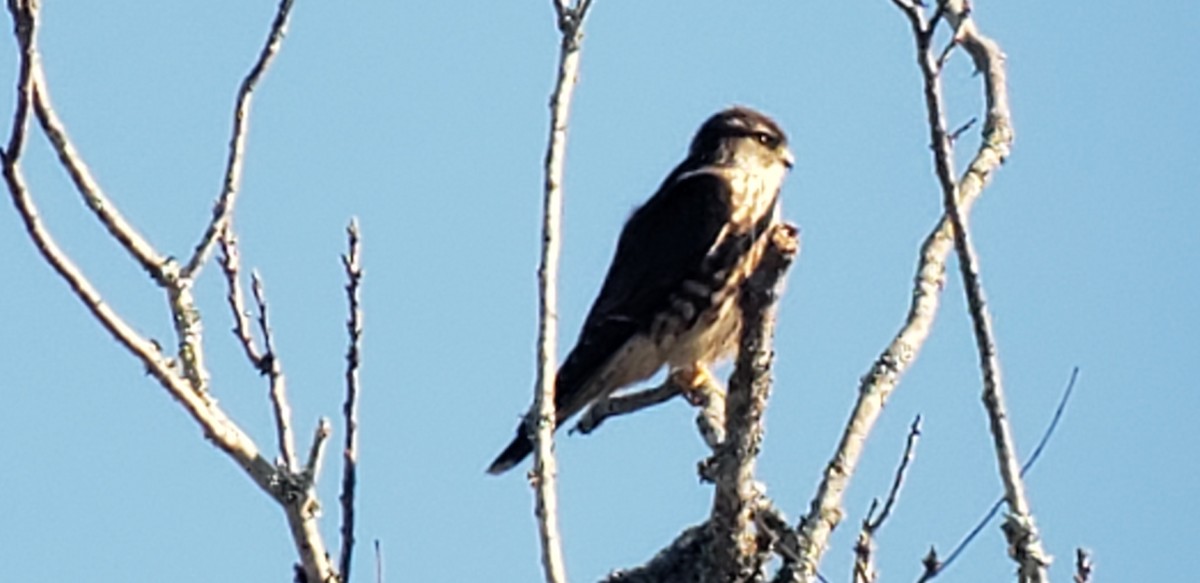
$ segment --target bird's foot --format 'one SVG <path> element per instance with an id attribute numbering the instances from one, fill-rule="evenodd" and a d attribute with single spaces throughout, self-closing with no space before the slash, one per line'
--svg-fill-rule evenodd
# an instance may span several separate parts
<path id="1" fill-rule="evenodd" d="M 670 381 L 680 388 L 685 399 L 692 405 L 698 407 L 706 406 L 714 398 L 724 401 L 724 391 L 720 383 L 703 364 L 698 363 L 690 367 L 673 370 L 670 375 Z"/>
<path id="2" fill-rule="evenodd" d="M 685 399 L 692 405 L 698 409 L 696 423 L 702 437 L 707 445 L 714 450 L 725 438 L 725 393 L 719 382 L 704 365 L 698 363 L 692 367 L 671 371 L 671 382 L 680 388 Z"/>

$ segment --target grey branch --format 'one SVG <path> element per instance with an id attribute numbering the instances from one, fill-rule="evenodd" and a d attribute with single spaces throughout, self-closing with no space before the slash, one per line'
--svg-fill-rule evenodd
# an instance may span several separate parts
<path id="1" fill-rule="evenodd" d="M 41 127 L 53 146 L 59 159 L 85 203 L 101 222 L 109 233 L 139 264 L 159 285 L 165 285 L 163 266 L 167 260 L 127 222 L 114 203 L 103 191 L 69 138 L 64 125 L 52 106 L 44 73 L 39 60 L 34 60 L 32 73 L 35 111 Z"/>
<path id="2" fill-rule="evenodd" d="M 873 583 L 878 579 L 873 560 L 876 534 L 890 515 L 897 501 L 908 470 L 915 455 L 915 449 L 921 433 L 921 418 L 919 414 L 910 426 L 901 460 L 894 475 L 891 487 L 881 509 L 878 507 L 879 501 L 875 499 L 862 523 L 858 539 L 855 546 L 855 560 L 853 572 L 855 583 Z M 878 508 L 879 514 L 875 514 Z"/>
<path id="3" fill-rule="evenodd" d="M 562 194 L 567 128 L 572 98 L 578 75 L 583 22 L 590 4 L 590 0 L 579 0 L 575 6 L 568 6 L 565 0 L 553 0 L 561 36 L 557 79 L 550 103 L 551 119 L 545 162 L 541 257 L 538 271 L 539 287 L 539 326 L 537 356 L 537 378 L 533 409 L 537 415 L 532 416 L 534 443 L 533 483 L 535 491 L 535 512 L 538 523 L 545 579 L 549 583 L 565 583 L 567 579 L 558 524 L 556 478 L 557 468 L 553 453 L 553 437 L 556 415 L 554 401 L 557 343 L 557 286 L 561 236 Z"/>
<path id="4" fill-rule="evenodd" d="M 36 43 L 39 1 L 31 0 L 9 0 L 7 6 L 13 20 L 19 53 L 16 103 L 11 134 L 1 157 L 6 187 L 30 238 L 41 255 L 106 331 L 141 362 L 151 376 L 179 403 L 202 430 L 206 438 L 229 457 L 284 510 L 300 558 L 303 575 L 309 582 L 336 583 L 340 580 L 327 555 L 316 520 L 319 507 L 312 485 L 319 465 L 322 438 L 314 441 L 314 454 L 305 473 L 278 466 L 263 456 L 255 442 L 208 396 L 208 375 L 203 363 L 200 318 L 191 292 L 195 268 L 184 272 L 175 261 L 161 259 L 119 215 L 89 177 L 84 164 L 66 137 L 66 132 L 50 106 Z M 71 173 L 87 204 L 105 225 L 115 240 L 134 256 L 166 291 L 179 344 L 179 354 L 173 359 L 163 354 L 158 343 L 142 336 L 105 302 L 97 289 L 65 253 L 43 223 L 23 175 L 20 158 L 28 132 L 30 108 L 35 108 L 65 168 Z M 277 31 L 292 2 L 284 1 L 276 16 Z M 215 240 L 217 229 L 208 244 Z"/>
<path id="5" fill-rule="evenodd" d="M 223 231 L 220 241 L 222 252 L 221 264 L 227 287 L 227 303 L 229 304 L 234 322 L 233 332 L 247 358 L 257 371 L 264 372 L 263 355 L 257 346 L 250 329 L 249 316 L 245 303 L 245 297 L 240 278 L 240 254 L 235 233 L 231 227 Z"/>
<path id="6" fill-rule="evenodd" d="M 343 453 L 343 471 L 340 500 L 342 512 L 340 564 L 340 571 L 343 581 L 350 581 L 353 548 L 355 541 L 355 497 L 357 482 L 358 444 L 359 370 L 361 359 L 361 345 L 363 330 L 363 316 L 360 303 L 360 289 L 363 273 L 360 256 L 361 250 L 360 232 L 357 219 L 353 219 L 347 229 L 348 250 L 342 259 L 347 280 L 346 289 L 349 315 L 347 321 L 348 344 L 345 373 L 346 397 L 343 406 L 343 415 L 346 432 Z"/>
<path id="7" fill-rule="evenodd" d="M 703 385 L 685 390 L 682 382 L 672 374 L 658 386 L 645 390 L 604 397 L 593 404 L 581 417 L 572 430 L 586 435 L 597 429 L 602 423 L 611 417 L 626 415 L 661 404 L 681 395 L 698 409 L 696 420 L 697 426 L 706 444 L 714 450 L 725 438 L 725 397 L 723 389 L 708 378 Z"/>
<path id="8" fill-rule="evenodd" d="M 695 583 L 702 580 L 703 570 L 707 560 L 705 554 L 711 545 L 712 531 L 708 522 L 686 528 L 669 546 L 661 551 L 645 564 L 631 569 L 614 571 L 604 578 L 600 583 Z"/>
<path id="9" fill-rule="evenodd" d="M 1008 541 L 1010 554 L 1018 566 L 1018 580 L 1024 583 L 1040 583 L 1048 581 L 1047 567 L 1052 559 L 1044 552 L 1025 489 L 1005 402 L 999 359 L 990 316 L 980 276 L 979 261 L 972 242 L 966 215 L 960 211 L 956 193 L 958 186 L 943 178 L 944 205 L 954 227 L 955 246 L 979 356 L 984 388 L 983 397 L 1009 512 L 1002 529 Z M 994 149 L 996 158 L 1001 161 L 1008 155 L 1013 138 L 1003 54 L 996 42 L 978 32 L 965 0 L 949 0 L 944 4 L 946 17 L 955 32 L 955 39 L 972 58 L 978 71 L 982 72 L 986 80 L 987 117 L 983 149 Z M 985 183 L 993 167 L 978 168 L 974 162 L 963 179 Z M 943 124 L 933 130 L 945 135 Z M 947 135 L 943 141 L 951 142 Z"/>
<path id="10" fill-rule="evenodd" d="M 1093 566 L 1089 551 L 1079 547 L 1076 551 L 1076 572 L 1073 578 L 1074 583 L 1089 583 L 1091 580 L 1091 575 L 1093 570 Z"/>
<path id="11" fill-rule="evenodd" d="M 572 430 L 586 435 L 597 429 L 608 418 L 629 414 L 663 403 L 683 393 L 681 387 L 670 378 L 656 387 L 635 392 L 610 396 L 602 399 L 593 404 L 581 417 Z"/>
<path id="12" fill-rule="evenodd" d="M 244 77 L 238 92 L 226 166 L 221 192 L 206 230 L 197 244 L 193 253 L 183 270 L 183 275 L 188 278 L 196 277 L 206 261 L 221 232 L 231 219 L 241 183 L 250 110 L 254 89 L 280 50 L 288 26 L 293 0 L 280 0 L 268 37 L 249 73 Z"/>
<path id="13" fill-rule="evenodd" d="M 246 307 L 240 279 L 240 255 L 232 222 L 228 222 L 222 231 L 219 240 L 223 255 L 221 263 L 228 290 L 227 297 L 234 319 L 233 332 L 248 359 L 257 371 L 268 377 L 269 394 L 276 431 L 276 438 L 283 464 L 291 471 L 299 471 L 291 422 L 291 411 L 286 395 L 286 378 L 276 351 L 268 317 L 268 307 L 261 278 L 257 271 L 251 271 L 252 293 L 258 314 L 257 321 L 264 346 L 263 351 L 257 347 L 250 331 L 249 317 Z"/>
<path id="14" fill-rule="evenodd" d="M 291 425 L 291 411 L 286 392 L 286 379 L 279 356 L 276 351 L 268 316 L 268 305 L 266 300 L 261 277 L 256 270 L 251 273 L 252 292 L 258 312 L 258 322 L 264 345 L 264 352 L 259 364 L 260 371 L 268 377 L 269 398 L 272 408 L 278 446 L 285 465 L 292 471 L 298 471 L 295 442 Z"/>
<path id="15" fill-rule="evenodd" d="M 754 463 L 762 437 L 762 416 L 771 387 L 772 337 L 779 284 L 799 250 L 798 233 L 793 225 L 777 225 L 768 236 L 769 244 L 758 268 L 743 285 L 739 307 L 743 312 L 743 326 L 737 361 L 726 401 L 725 430 L 727 438 L 715 447 L 713 457 L 702 465 L 703 472 L 715 483 L 713 509 L 708 520 L 685 530 L 669 545 L 644 565 L 614 572 L 604 579 L 604 583 L 694 583 L 700 581 L 732 582 L 758 580 L 771 552 L 795 556 L 798 543 L 786 520 L 765 495 L 762 486 L 753 480 Z M 652 391 L 668 390 L 665 385 Z"/>
<path id="16" fill-rule="evenodd" d="M 813 581 L 833 528 L 843 519 L 841 502 L 861 456 L 864 444 L 888 398 L 918 354 L 928 336 L 939 305 L 948 255 L 954 247 L 953 217 L 945 214 L 922 245 L 909 309 L 903 326 L 863 378 L 858 390 L 858 398 L 834 456 L 828 465 L 808 513 L 801 521 L 801 559 L 795 565 L 785 564 L 785 571 L 791 571 L 783 580 Z M 954 192 L 956 207 L 960 217 L 966 217 L 994 172 L 1008 154 L 1012 139 L 1003 68 L 998 58 L 992 67 L 982 68 L 988 101 L 988 115 L 983 130 L 983 142 Z M 928 108 L 938 178 L 944 185 L 947 177 L 953 180 L 952 146 L 947 138 L 944 114 L 940 107 L 941 93 L 938 64 L 931 49 L 932 25 L 943 13 L 963 8 L 940 3 L 933 18 L 927 20 L 921 7 L 908 0 L 892 0 L 909 19 L 917 46 L 917 59 L 925 80 L 924 90 L 927 102 L 940 105 Z M 963 43 L 963 34 L 955 36 Z"/>
<path id="17" fill-rule="evenodd" d="M 725 437 L 705 466 L 705 473 L 714 483 L 713 507 L 708 525 L 711 531 L 701 581 L 719 583 L 754 580 L 761 575 L 762 564 L 755 533 L 752 527 L 756 501 L 760 495 L 754 479 L 755 461 L 760 450 L 763 433 L 762 419 L 771 389 L 774 334 L 777 292 L 786 272 L 799 250 L 798 230 L 792 225 L 778 225 L 767 235 L 769 245 L 758 268 L 743 284 L 739 296 L 742 325 L 738 354 L 725 401 Z"/>

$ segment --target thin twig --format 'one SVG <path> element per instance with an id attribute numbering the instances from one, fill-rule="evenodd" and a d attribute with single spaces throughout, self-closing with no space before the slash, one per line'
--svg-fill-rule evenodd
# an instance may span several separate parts
<path id="1" fill-rule="evenodd" d="M 264 346 L 264 350 L 260 363 L 260 371 L 268 377 L 269 395 L 276 431 L 278 445 L 284 464 L 292 471 L 299 471 L 296 453 L 294 436 L 291 427 L 291 411 L 286 391 L 286 376 L 283 371 L 282 365 L 274 344 L 273 335 L 268 316 L 268 305 L 266 300 L 261 277 L 256 270 L 251 271 L 252 291 L 258 313 L 258 322 Z"/>
<path id="2" fill-rule="evenodd" d="M 1066 408 L 1072 396 L 1080 370 L 1078 366 L 1072 369 L 1071 374 L 1050 422 L 1027 460 L 1021 468 L 1021 475 L 1024 476 L 1033 466 L 1037 462 L 1051 438 L 1055 434 Z"/>
<path id="3" fill-rule="evenodd" d="M 537 356 L 537 378 L 533 417 L 534 455 L 533 479 L 535 494 L 535 512 L 538 524 L 545 580 L 549 583 L 565 583 L 567 579 L 558 524 L 557 469 L 553 451 L 553 434 L 557 423 L 554 400 L 556 371 L 558 302 L 557 287 L 561 238 L 562 192 L 565 159 L 566 137 L 571 102 L 578 75 L 583 21 L 591 1 L 581 0 L 572 8 L 563 0 L 554 0 L 561 40 L 556 84 L 551 100 L 551 118 L 545 165 L 541 258 L 538 272 L 539 284 L 539 326 Z"/>
<path id="4" fill-rule="evenodd" d="M 956 143 L 958 139 L 977 123 L 978 118 L 972 116 L 970 119 L 952 132 L 950 134 L 948 138 L 951 143 Z"/>
<path id="5" fill-rule="evenodd" d="M 244 78 L 239 88 L 226 166 L 221 193 L 213 210 L 211 221 L 182 272 L 183 277 L 190 279 L 195 278 L 206 261 L 217 239 L 230 220 L 241 184 L 244 161 L 244 154 L 252 96 L 257 84 L 278 53 L 287 29 L 293 0 L 280 0 L 268 37 L 249 73 Z"/>
<path id="6" fill-rule="evenodd" d="M 19 56 L 17 82 L 17 98 L 9 139 L 3 153 L 3 160 L 6 173 L 10 167 L 16 168 L 25 143 L 28 126 L 28 113 L 33 93 L 33 71 L 39 59 L 36 47 L 36 33 L 38 13 L 38 5 L 29 5 L 29 0 L 7 0 L 7 7 L 12 17 L 19 50 Z"/>
<path id="7" fill-rule="evenodd" d="M 626 394 L 615 395 L 600 399 L 590 407 L 580 418 L 571 431 L 586 435 L 597 429 L 607 418 L 625 415 L 664 403 L 683 393 L 681 387 L 669 377 L 656 387 Z"/>
<path id="8" fill-rule="evenodd" d="M 221 264 L 227 287 L 227 302 L 230 306 L 234 321 L 233 333 L 241 346 L 247 358 L 255 369 L 264 373 L 264 356 L 257 346 L 250 329 L 249 315 L 245 305 L 245 297 L 240 278 L 240 255 L 236 237 L 232 228 L 224 229 L 219 241 L 222 251 Z"/>
<path id="9" fill-rule="evenodd" d="M 1075 564 L 1076 570 L 1075 574 L 1073 578 L 1074 583 L 1089 583 L 1091 580 L 1091 576 L 1093 569 L 1093 564 L 1091 560 L 1090 553 L 1086 549 L 1080 548 L 1076 548 L 1076 560 Z"/>
<path id="10" fill-rule="evenodd" d="M 375 563 L 376 567 L 375 572 L 375 583 L 383 583 L 384 579 L 384 568 L 383 559 L 384 559 L 380 540 L 376 538 L 374 542 L 375 558 Z"/>
<path id="11" fill-rule="evenodd" d="M 915 448 L 921 434 L 921 416 L 917 415 L 910 426 L 901 460 L 894 474 L 893 481 L 879 515 L 875 514 L 879 504 L 879 499 L 873 500 L 867 515 L 863 521 L 855 548 L 854 579 L 855 583 L 873 583 L 877 577 L 873 560 L 875 535 L 890 515 L 897 501 L 909 467 L 915 456 Z"/>
<path id="12" fill-rule="evenodd" d="M 359 228 L 357 219 L 352 219 L 347 229 L 348 252 L 341 258 L 347 279 L 346 289 L 349 315 L 347 321 L 348 344 L 345 376 L 346 396 L 343 408 L 345 435 L 343 454 L 343 470 L 340 500 L 342 514 L 340 563 L 340 573 L 343 581 L 350 581 L 353 549 L 355 541 L 355 497 L 357 481 L 358 440 L 359 374 L 363 328 L 363 316 L 360 304 L 360 287 L 363 274 L 360 258 L 361 249 Z"/>
<path id="13" fill-rule="evenodd" d="M 878 516 L 872 519 L 870 512 L 865 523 L 866 528 L 873 534 L 878 531 L 889 516 L 897 500 L 909 467 L 915 456 L 915 448 L 921 434 L 921 416 L 917 415 L 910 426 L 903 455 L 895 473 L 892 484 L 883 507 Z"/>
<path id="14" fill-rule="evenodd" d="M 332 432 L 332 428 L 331 424 L 327 418 L 320 418 L 316 427 L 306 463 L 303 469 L 303 474 L 308 478 L 310 482 L 314 482 L 316 476 L 320 475 L 320 470 L 323 464 L 325 445 Z"/>
<path id="15" fill-rule="evenodd" d="M 1006 501 L 1003 495 L 996 500 L 985 514 L 960 541 L 947 556 L 945 560 L 939 561 L 931 568 L 927 563 L 925 571 L 918 582 L 923 583 L 929 581 L 949 568 L 962 554 L 997 514 Z M 1075 367 L 1064 390 L 1050 422 L 1042 434 L 1037 445 L 1021 469 L 1021 476 L 1027 474 L 1037 462 L 1052 437 L 1056 432 L 1064 412 L 1072 396 L 1080 368 Z"/>

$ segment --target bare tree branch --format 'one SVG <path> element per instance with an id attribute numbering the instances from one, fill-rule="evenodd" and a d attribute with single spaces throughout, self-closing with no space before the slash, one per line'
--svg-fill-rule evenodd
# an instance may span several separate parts
<path id="1" fill-rule="evenodd" d="M 245 305 L 245 297 L 240 278 L 240 254 L 234 228 L 224 229 L 219 241 L 222 251 L 221 264 L 227 287 L 227 302 L 230 307 L 234 321 L 233 333 L 241 346 L 247 358 L 255 369 L 265 374 L 263 363 L 263 354 L 257 346 L 250 329 L 249 314 Z"/>
<path id="2" fill-rule="evenodd" d="M 69 138 L 64 125 L 53 108 L 43 70 L 39 59 L 34 61 L 33 72 L 34 106 L 40 125 L 53 146 L 60 160 L 89 209 L 94 213 L 107 230 L 157 283 L 164 285 L 164 265 L 168 260 L 156 251 L 150 243 L 127 222 L 112 200 L 107 197 Z"/>
<path id="3" fill-rule="evenodd" d="M 665 402 L 683 393 L 682 388 L 669 377 L 662 383 L 656 387 L 630 393 L 608 396 L 597 401 L 582 415 L 571 431 L 587 435 L 597 429 L 607 418 L 630 414 Z"/>
<path id="4" fill-rule="evenodd" d="M 1002 496 L 993 503 L 986 513 L 943 560 L 932 562 L 925 560 L 925 569 L 918 583 L 924 583 L 931 580 L 945 571 L 956 561 L 996 515 L 1005 502 L 1006 498 Z M 1027 474 L 1037 462 L 1059 425 L 1066 407 L 1070 401 L 1078 376 L 1079 368 L 1075 367 L 1072 372 L 1050 422 L 1027 460 L 1021 468 L 1021 476 Z"/>
<path id="5" fill-rule="evenodd" d="M 659 386 L 639 391 L 603 397 L 589 407 L 570 431 L 588 434 L 595 430 L 608 418 L 625 415 L 664 403 L 681 394 L 697 411 L 696 423 L 703 439 L 711 449 L 715 449 L 725 438 L 725 392 L 712 378 L 705 378 L 700 385 L 685 388 L 685 384 L 696 380 L 676 378 L 677 374 L 671 374 Z"/>
<path id="6" fill-rule="evenodd" d="M 875 535 L 890 515 L 898 497 L 909 467 L 915 455 L 915 448 L 921 434 L 921 416 L 918 414 L 910 426 L 901 460 L 894 475 L 893 482 L 880 512 L 876 517 L 875 513 L 878 508 L 879 500 L 875 499 L 862 523 L 858 539 L 855 546 L 855 559 L 853 574 L 855 583 L 874 583 L 878 577 L 874 565 L 874 543 Z"/>
<path id="7" fill-rule="evenodd" d="M 307 581 L 337 583 L 345 581 L 336 572 L 324 545 L 317 520 L 321 507 L 315 492 L 316 478 L 320 472 L 324 454 L 324 447 L 331 432 L 329 421 L 322 417 L 316 427 L 307 462 L 300 473 L 286 472 L 287 484 L 282 499 L 287 510 L 286 515 Z"/>
<path id="8" fill-rule="evenodd" d="M 207 394 L 208 374 L 203 365 L 200 321 L 191 292 L 192 278 L 184 275 L 176 263 L 168 259 L 155 267 L 162 270 L 156 279 L 167 294 L 180 349 L 177 360 L 163 355 L 158 343 L 141 336 L 109 306 L 89 280 L 56 243 L 43 224 L 23 176 L 20 161 L 29 121 L 30 105 L 41 109 L 44 132 L 51 134 L 62 163 L 80 184 L 86 168 L 68 141 L 49 104 L 39 66 L 39 57 L 35 41 L 39 2 L 32 0 L 8 0 L 7 6 L 14 22 L 19 54 L 16 106 L 8 144 L 1 155 L 6 186 L 34 246 L 96 319 L 123 346 L 135 356 L 202 429 L 206 438 L 238 464 L 249 477 L 284 509 L 302 565 L 298 568 L 308 582 L 335 583 L 340 580 L 329 559 L 316 521 L 319 506 L 314 493 L 314 481 L 320 465 L 320 451 L 329 429 L 326 421 L 320 427 L 307 468 L 300 473 L 275 464 L 263 456 L 255 443 Z M 114 238 L 145 265 L 159 261 L 142 250 L 136 233 L 109 208 L 98 214 Z M 83 192 L 88 206 L 108 204 L 105 199 Z M 46 102 L 36 106 L 38 98 Z M 291 3 L 283 2 L 281 10 Z"/>
<path id="9" fill-rule="evenodd" d="M 958 185 L 952 177 L 952 139 L 947 132 L 937 70 L 930 62 L 932 54 L 927 52 L 922 64 L 939 180 L 942 184 L 945 212 L 951 221 L 957 256 L 979 355 L 984 388 L 983 399 L 988 416 L 1009 513 L 1002 528 L 1008 539 L 1011 555 L 1018 565 L 1019 581 L 1037 583 L 1048 581 L 1046 569 L 1051 559 L 1043 549 L 1026 494 L 1011 428 L 1006 410 L 999 360 L 989 311 L 979 272 L 979 261 L 971 239 L 966 214 L 959 211 Z M 984 144 L 980 152 L 992 150 L 997 165 L 1008 155 L 1013 138 L 1003 54 L 995 42 L 978 32 L 965 0 L 945 0 L 942 5 L 947 20 L 954 30 L 954 40 L 972 57 L 977 69 L 985 75 L 987 115 Z M 984 184 L 996 166 L 979 164 L 978 156 L 963 178 Z"/>
<path id="10" fill-rule="evenodd" d="M 776 303 L 779 285 L 799 250 L 798 230 L 794 226 L 779 224 L 764 236 L 767 249 L 759 266 L 742 285 L 739 298 L 742 326 L 737 360 L 725 401 L 725 437 L 706 464 L 704 474 L 714 482 L 713 507 L 708 525 L 711 531 L 701 581 L 717 583 L 752 580 L 762 570 L 756 539 L 752 527 L 756 501 L 760 494 L 754 480 L 755 461 L 760 450 L 763 433 L 762 419 L 771 388 Z"/>
<path id="11" fill-rule="evenodd" d="M 347 229 L 348 251 L 342 258 L 347 280 L 346 289 L 348 305 L 347 331 L 349 339 L 346 357 L 346 397 L 343 407 L 343 415 L 346 433 L 343 452 L 343 472 L 340 499 L 342 511 L 340 570 L 343 581 L 350 581 L 353 549 L 355 541 L 355 497 L 357 482 L 358 444 L 359 370 L 361 358 L 361 345 L 363 330 L 363 316 L 360 304 L 360 287 L 363 274 L 360 256 L 361 245 L 358 221 L 353 219 Z"/>
<path id="12" fill-rule="evenodd" d="M 710 546 L 712 538 L 712 530 L 706 522 L 685 529 L 669 546 L 661 551 L 645 564 L 631 569 L 614 571 L 603 579 L 601 583 L 695 583 L 702 580 L 706 559 L 705 554 Z"/>
<path id="13" fill-rule="evenodd" d="M 252 96 L 257 84 L 278 53 L 287 29 L 293 0 L 280 0 L 268 37 L 256 61 L 240 85 L 234 113 L 234 120 L 222 190 L 214 209 L 210 223 L 182 272 L 185 278 L 195 278 L 206 261 L 220 233 L 230 221 L 241 183 L 244 161 L 244 154 Z"/>
<path id="14" fill-rule="evenodd" d="M 329 420 L 325 418 L 320 418 L 314 432 L 314 437 L 310 449 L 307 461 L 303 469 L 303 474 L 310 482 L 318 475 L 323 464 L 325 445 L 332 432 L 332 428 Z"/>
<path id="15" fill-rule="evenodd" d="M 281 456 L 285 465 L 292 471 L 299 471 L 294 436 L 291 427 L 292 414 L 286 391 L 286 376 L 283 371 L 281 361 L 276 351 L 272 330 L 269 323 L 268 307 L 261 277 L 255 269 L 251 274 L 251 287 L 258 314 L 258 322 L 261 335 L 263 339 L 264 351 L 259 362 L 259 370 L 268 377 L 269 395 L 276 432 L 276 438 Z"/>
<path id="16" fill-rule="evenodd" d="M 533 409 L 534 463 L 532 475 L 535 492 L 535 502 L 545 579 L 549 583 L 565 583 L 567 579 L 557 515 L 557 468 L 553 452 L 553 435 L 556 425 L 556 415 L 554 403 L 557 349 L 557 286 L 561 237 L 562 189 L 564 170 L 567 127 L 574 88 L 577 83 L 583 22 L 591 0 L 579 0 L 573 7 L 567 5 L 567 0 L 555 0 L 554 5 L 561 37 L 557 79 L 551 102 L 551 119 L 545 166 L 541 259 L 539 269 L 539 325 L 537 359 L 537 381 Z"/>
<path id="17" fill-rule="evenodd" d="M 1086 549 L 1078 548 L 1076 551 L 1076 571 L 1073 579 L 1074 583 L 1089 583 L 1091 580 L 1091 576 L 1093 569 L 1093 565 L 1091 561 L 1090 554 Z"/>
<path id="18" fill-rule="evenodd" d="M 904 453 L 895 473 L 892 485 L 880 514 L 872 519 L 873 512 L 869 512 L 865 524 L 872 533 L 877 532 L 889 516 L 897 500 L 909 467 L 915 455 L 915 448 L 921 435 L 921 416 L 917 415 L 912 423 L 907 437 Z"/>
<path id="19" fill-rule="evenodd" d="M 835 454 L 828 466 L 807 515 L 801 521 L 801 559 L 796 565 L 786 563 L 778 580 L 812 582 L 832 530 L 843 518 L 841 500 L 860 459 L 863 446 L 887 399 L 918 354 L 928 335 L 939 305 L 947 258 L 954 245 L 955 230 L 952 217 L 946 213 L 922 245 L 912 298 L 905 324 L 864 377 L 858 391 L 859 396 Z M 980 69 L 984 74 L 988 110 L 981 146 L 953 193 L 959 217 L 965 216 L 1009 151 L 1013 141 L 1002 61 L 998 58 Z M 893 0 L 910 21 L 917 47 L 917 60 L 922 72 L 933 143 L 936 172 L 941 184 L 953 183 L 953 153 L 941 104 L 940 70 L 931 48 L 933 24 L 956 9 L 955 18 L 965 22 L 962 4 L 948 5 L 943 1 L 927 21 L 922 8 L 910 0 Z M 965 30 L 954 21 L 955 30 Z"/>
<path id="20" fill-rule="evenodd" d="M 374 546 L 376 563 L 375 578 L 375 583 L 383 583 L 384 579 L 384 574 L 383 555 L 380 542 L 377 538 L 374 542 Z"/>

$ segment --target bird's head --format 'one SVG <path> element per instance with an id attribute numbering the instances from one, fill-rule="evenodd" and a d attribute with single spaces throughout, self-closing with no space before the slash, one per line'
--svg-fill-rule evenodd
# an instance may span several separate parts
<path id="1" fill-rule="evenodd" d="M 794 157 L 788 147 L 786 135 L 776 122 L 764 114 L 744 106 L 735 106 L 716 113 L 703 124 L 693 139 L 688 156 L 705 162 L 724 165 L 733 164 L 751 164 L 764 169 L 790 169 L 794 163 Z"/>

